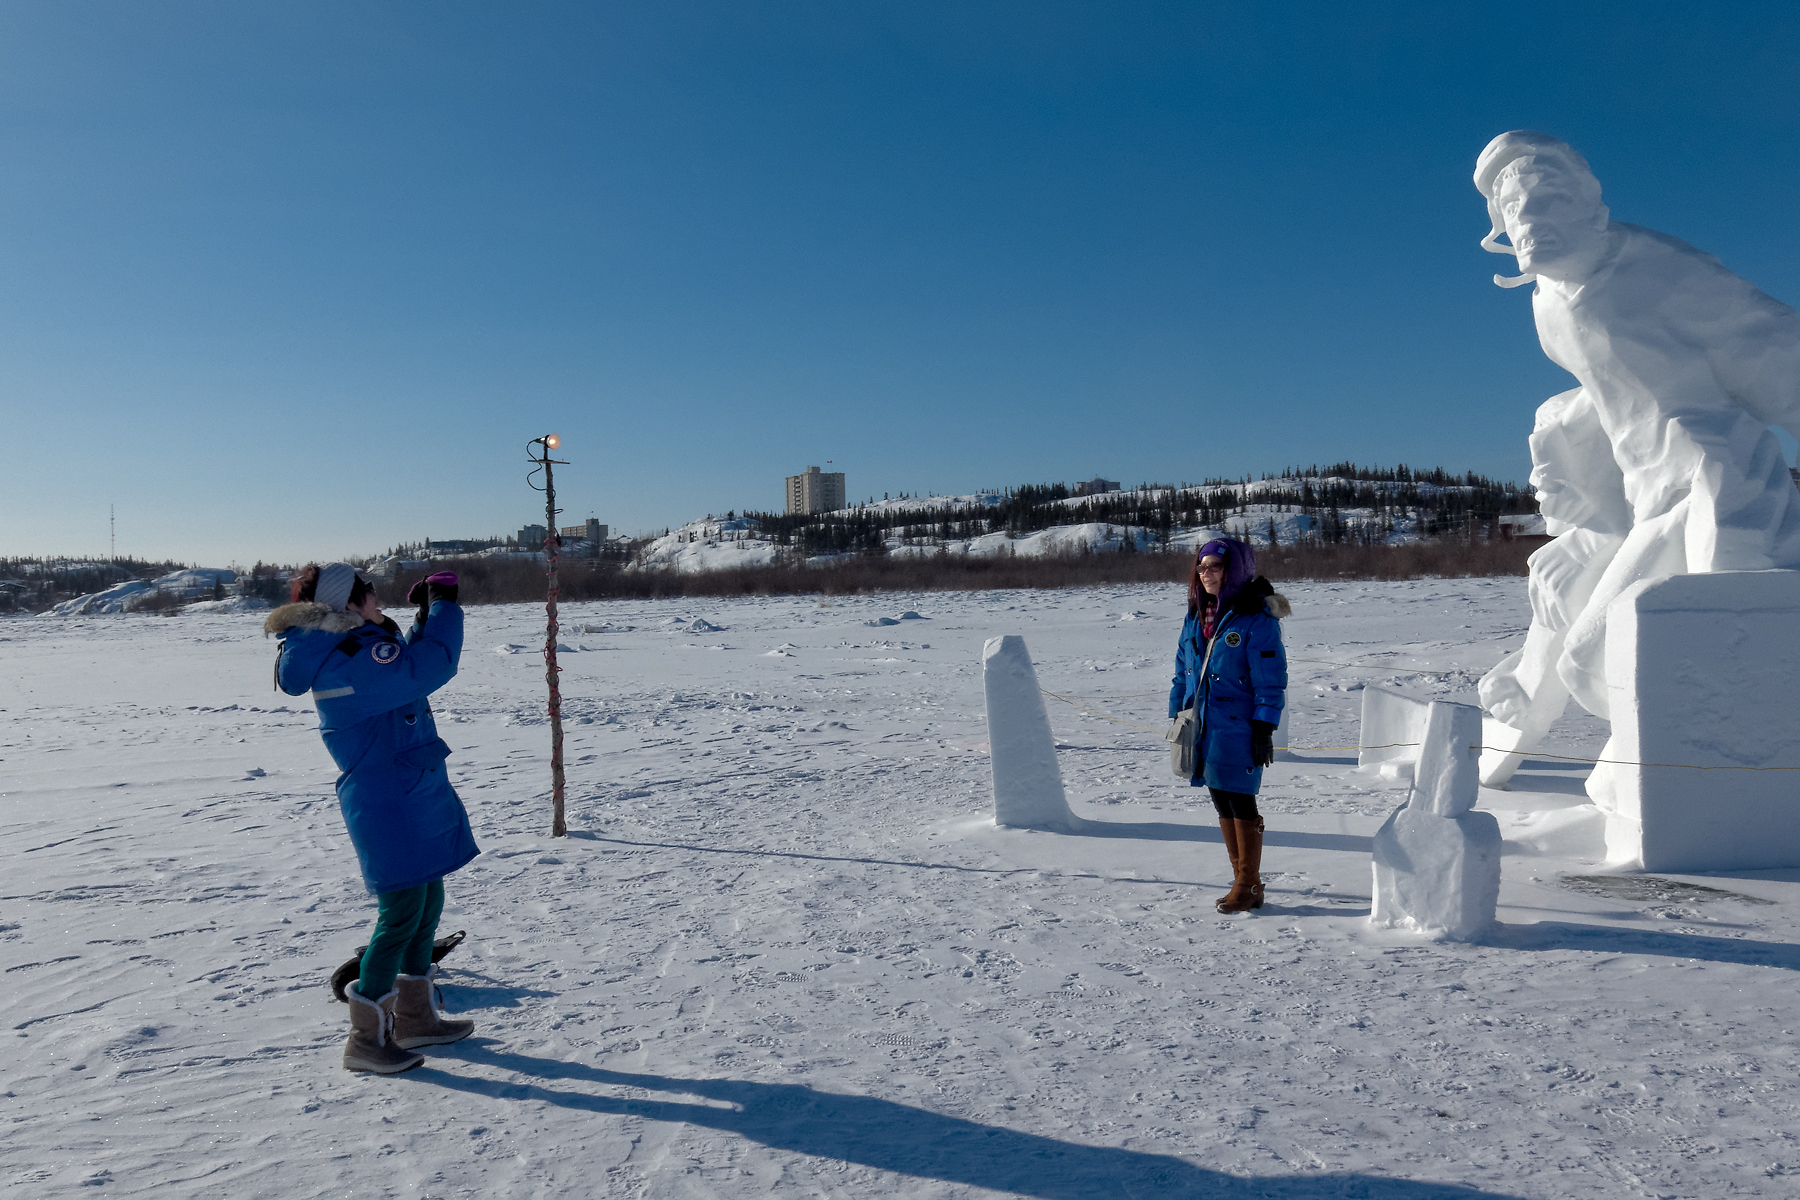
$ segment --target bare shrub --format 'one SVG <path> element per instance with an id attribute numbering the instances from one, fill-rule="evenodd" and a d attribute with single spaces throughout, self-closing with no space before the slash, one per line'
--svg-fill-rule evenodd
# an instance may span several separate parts
<path id="1" fill-rule="evenodd" d="M 171 591 L 154 589 L 137 594 L 129 599 L 128 611 L 135 613 L 151 613 L 166 616 L 175 616 L 180 607 L 187 602 Z"/>
<path id="2" fill-rule="evenodd" d="M 1186 581 L 1191 559 L 1187 553 L 1140 552 L 1133 554 L 1073 554 L 1043 557 L 926 555 L 922 556 L 874 555 L 845 557 L 816 567 L 799 563 L 730 567 L 696 574 L 671 570 L 629 570 L 619 563 L 572 560 L 558 566 L 563 601 L 814 594 L 835 595 L 897 591 L 1040 589 Z M 1258 568 L 1273 581 L 1525 575 L 1525 559 L 1542 541 L 1522 539 L 1514 541 L 1438 541 L 1399 546 L 1365 545 L 1280 546 L 1258 550 Z M 428 570 L 453 569 L 461 576 L 460 600 L 470 604 L 535 602 L 544 599 L 545 567 L 540 561 L 492 559 L 436 560 Z M 424 568 L 406 572 L 378 589 L 384 606 L 399 609 L 410 586 L 429 572 Z"/>

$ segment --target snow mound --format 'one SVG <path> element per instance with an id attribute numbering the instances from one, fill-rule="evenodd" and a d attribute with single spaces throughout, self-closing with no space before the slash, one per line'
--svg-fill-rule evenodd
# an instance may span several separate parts
<path id="1" fill-rule="evenodd" d="M 883 616 L 864 622 L 865 626 L 878 627 L 894 626 L 900 624 L 899 620 Z"/>
<path id="2" fill-rule="evenodd" d="M 50 611 L 51 615 L 64 617 L 123 613 L 127 611 L 133 600 L 154 590 L 151 582 L 142 580 L 129 580 L 99 592 L 71 599 L 54 606 Z"/>
<path id="3" fill-rule="evenodd" d="M 267 601 L 256 597 L 233 597 L 224 600 L 214 601 L 198 601 L 186 606 L 181 610 L 185 613 L 237 614 L 266 609 L 270 607 Z"/>
<path id="4" fill-rule="evenodd" d="M 685 627 L 685 632 L 696 633 L 724 632 L 724 627 L 712 624 L 704 619 L 697 618 Z"/>

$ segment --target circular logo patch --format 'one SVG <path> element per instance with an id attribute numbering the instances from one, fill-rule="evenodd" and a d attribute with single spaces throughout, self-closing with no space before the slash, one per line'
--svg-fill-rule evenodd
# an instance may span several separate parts
<path id="1" fill-rule="evenodd" d="M 398 643 L 389 641 L 378 641 L 371 646 L 371 656 L 378 664 L 387 665 L 397 661 L 402 649 Z"/>
<path id="2" fill-rule="evenodd" d="M 1227 633 L 1225 641 L 1229 647 L 1236 647 L 1240 645 L 1242 640 L 1241 635 L 1237 632 L 1233 631 Z"/>

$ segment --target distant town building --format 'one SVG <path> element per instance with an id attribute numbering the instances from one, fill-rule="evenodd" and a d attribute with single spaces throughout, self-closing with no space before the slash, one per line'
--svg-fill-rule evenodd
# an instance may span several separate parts
<path id="1" fill-rule="evenodd" d="M 1079 496 L 1094 495 L 1120 491 L 1121 486 L 1119 482 L 1096 477 L 1089 481 L 1077 483 L 1075 487 L 1075 494 Z"/>
<path id="2" fill-rule="evenodd" d="M 427 539 L 425 544 L 428 555 L 461 554 L 472 553 L 490 546 L 492 542 L 477 540 L 435 540 Z"/>
<path id="3" fill-rule="evenodd" d="M 562 539 L 581 539 L 597 546 L 607 538 L 608 526 L 601 524 L 594 518 L 589 518 L 584 524 L 560 527 L 560 535 Z"/>
<path id="4" fill-rule="evenodd" d="M 786 477 L 786 514 L 801 515 L 835 511 L 845 507 L 845 475 L 841 473 L 823 473 L 818 466 L 809 466 L 804 474 Z"/>
<path id="5" fill-rule="evenodd" d="M 526 550 L 538 550 L 543 548 L 547 533 L 546 527 L 542 525 L 528 524 L 520 529 L 517 539 L 520 548 Z"/>

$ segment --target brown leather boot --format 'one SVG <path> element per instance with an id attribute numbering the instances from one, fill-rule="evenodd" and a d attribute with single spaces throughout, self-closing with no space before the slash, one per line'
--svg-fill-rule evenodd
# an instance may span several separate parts
<path id="1" fill-rule="evenodd" d="M 1254 820 L 1234 820 L 1237 851 L 1234 884 L 1227 896 L 1218 902 L 1217 907 L 1221 913 L 1234 913 L 1262 907 L 1263 901 L 1263 885 L 1259 874 L 1264 829 L 1263 820 L 1259 817 Z"/>
<path id="2" fill-rule="evenodd" d="M 359 985 L 354 982 L 345 990 L 350 1009 L 352 1030 L 345 1044 L 343 1064 L 347 1070 L 389 1074 L 403 1072 L 424 1063 L 424 1057 L 396 1046 L 391 1036 L 394 1006 L 398 991 L 391 991 L 375 1002 L 365 998 L 358 989 Z"/>
<path id="3" fill-rule="evenodd" d="M 469 1036 L 474 1030 L 474 1021 L 445 1019 L 436 1004 L 433 983 L 435 966 L 429 974 L 416 976 L 403 974 L 397 975 L 392 1039 L 397 1046 L 409 1050 L 419 1046 L 448 1044 Z"/>
<path id="4" fill-rule="evenodd" d="M 1222 836 L 1232 870 L 1233 882 L 1232 890 L 1215 901 L 1215 908 L 1222 912 L 1227 911 L 1225 906 L 1235 893 L 1240 873 L 1240 862 L 1241 854 L 1238 837 L 1238 827 L 1241 823 L 1232 818 L 1220 817 L 1220 824 Z"/>
<path id="5" fill-rule="evenodd" d="M 1264 837 L 1264 820 L 1259 817 L 1253 820 L 1239 822 L 1239 844 L 1242 867 L 1250 901 L 1248 908 L 1260 909 L 1264 902 L 1264 885 L 1260 875 L 1260 866 Z"/>

